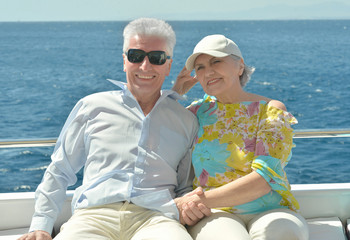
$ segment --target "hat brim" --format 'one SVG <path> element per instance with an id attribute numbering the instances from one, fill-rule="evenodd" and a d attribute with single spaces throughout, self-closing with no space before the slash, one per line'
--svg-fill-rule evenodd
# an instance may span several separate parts
<path id="1" fill-rule="evenodd" d="M 231 55 L 226 53 L 212 50 L 214 51 L 203 51 L 194 53 L 190 56 L 188 57 L 185 65 L 188 71 L 189 70 L 193 70 L 194 68 L 194 64 L 197 57 L 202 54 L 206 54 L 215 57 L 225 57 L 229 55 Z"/>

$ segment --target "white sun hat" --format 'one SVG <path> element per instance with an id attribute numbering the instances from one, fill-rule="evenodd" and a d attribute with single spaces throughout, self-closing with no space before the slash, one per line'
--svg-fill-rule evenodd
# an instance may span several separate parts
<path id="1" fill-rule="evenodd" d="M 217 34 L 213 35 L 210 35 L 203 38 L 195 47 L 193 51 L 193 54 L 187 58 L 186 65 L 186 69 L 190 70 L 194 69 L 194 63 L 197 57 L 201 54 L 207 54 L 216 57 L 225 57 L 230 55 L 234 55 L 239 57 L 243 59 L 241 52 L 237 45 L 231 40 L 227 38 L 223 35 Z"/>

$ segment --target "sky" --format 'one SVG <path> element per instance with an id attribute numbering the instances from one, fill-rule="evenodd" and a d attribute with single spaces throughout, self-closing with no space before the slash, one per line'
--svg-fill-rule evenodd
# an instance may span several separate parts
<path id="1" fill-rule="evenodd" d="M 244 0 L 149 0 L 0 0 L 0 22 L 15 21 L 128 21 L 140 17 L 151 17 L 160 18 L 166 20 L 248 20 L 303 19 L 350 19 L 350 1 L 347 0 Z"/>

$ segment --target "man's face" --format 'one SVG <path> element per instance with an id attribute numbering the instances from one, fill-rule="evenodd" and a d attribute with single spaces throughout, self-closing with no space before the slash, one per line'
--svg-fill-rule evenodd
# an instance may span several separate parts
<path id="1" fill-rule="evenodd" d="M 127 86 L 130 91 L 138 101 L 145 101 L 159 97 L 161 88 L 166 76 L 168 76 L 170 72 L 171 67 L 172 59 L 168 59 L 163 65 L 155 65 L 151 64 L 147 56 L 145 57 L 143 61 L 139 63 L 135 63 L 129 62 L 126 55 L 124 53 L 123 57 L 124 63 L 124 71 L 126 72 L 127 82 Z M 166 44 L 165 40 L 155 36 L 136 36 L 131 38 L 129 44 L 129 49 L 140 49 L 146 52 L 155 51 L 166 51 Z"/>

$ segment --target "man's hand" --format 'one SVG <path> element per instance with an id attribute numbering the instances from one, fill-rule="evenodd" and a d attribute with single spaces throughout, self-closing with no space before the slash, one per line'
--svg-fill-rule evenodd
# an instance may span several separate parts
<path id="1" fill-rule="evenodd" d="M 188 92 L 198 81 L 199 80 L 195 77 L 197 76 L 191 76 L 191 73 L 192 71 L 186 69 L 186 67 L 184 67 L 177 77 L 176 81 L 172 89 L 181 95 L 182 95 Z"/>
<path id="2" fill-rule="evenodd" d="M 39 230 L 32 232 L 24 235 L 17 239 L 20 240 L 52 240 L 52 239 L 51 235 L 48 232 L 44 231 Z"/>
<path id="3" fill-rule="evenodd" d="M 191 226 L 195 224 L 204 217 L 206 216 L 210 216 L 211 212 L 210 208 L 206 207 L 204 203 L 203 204 L 203 199 L 205 198 L 204 194 L 203 189 L 199 187 L 193 191 L 187 194 L 180 198 L 175 199 L 175 201 L 179 210 L 180 216 L 180 223 L 184 225 L 186 224 L 187 225 Z"/>

